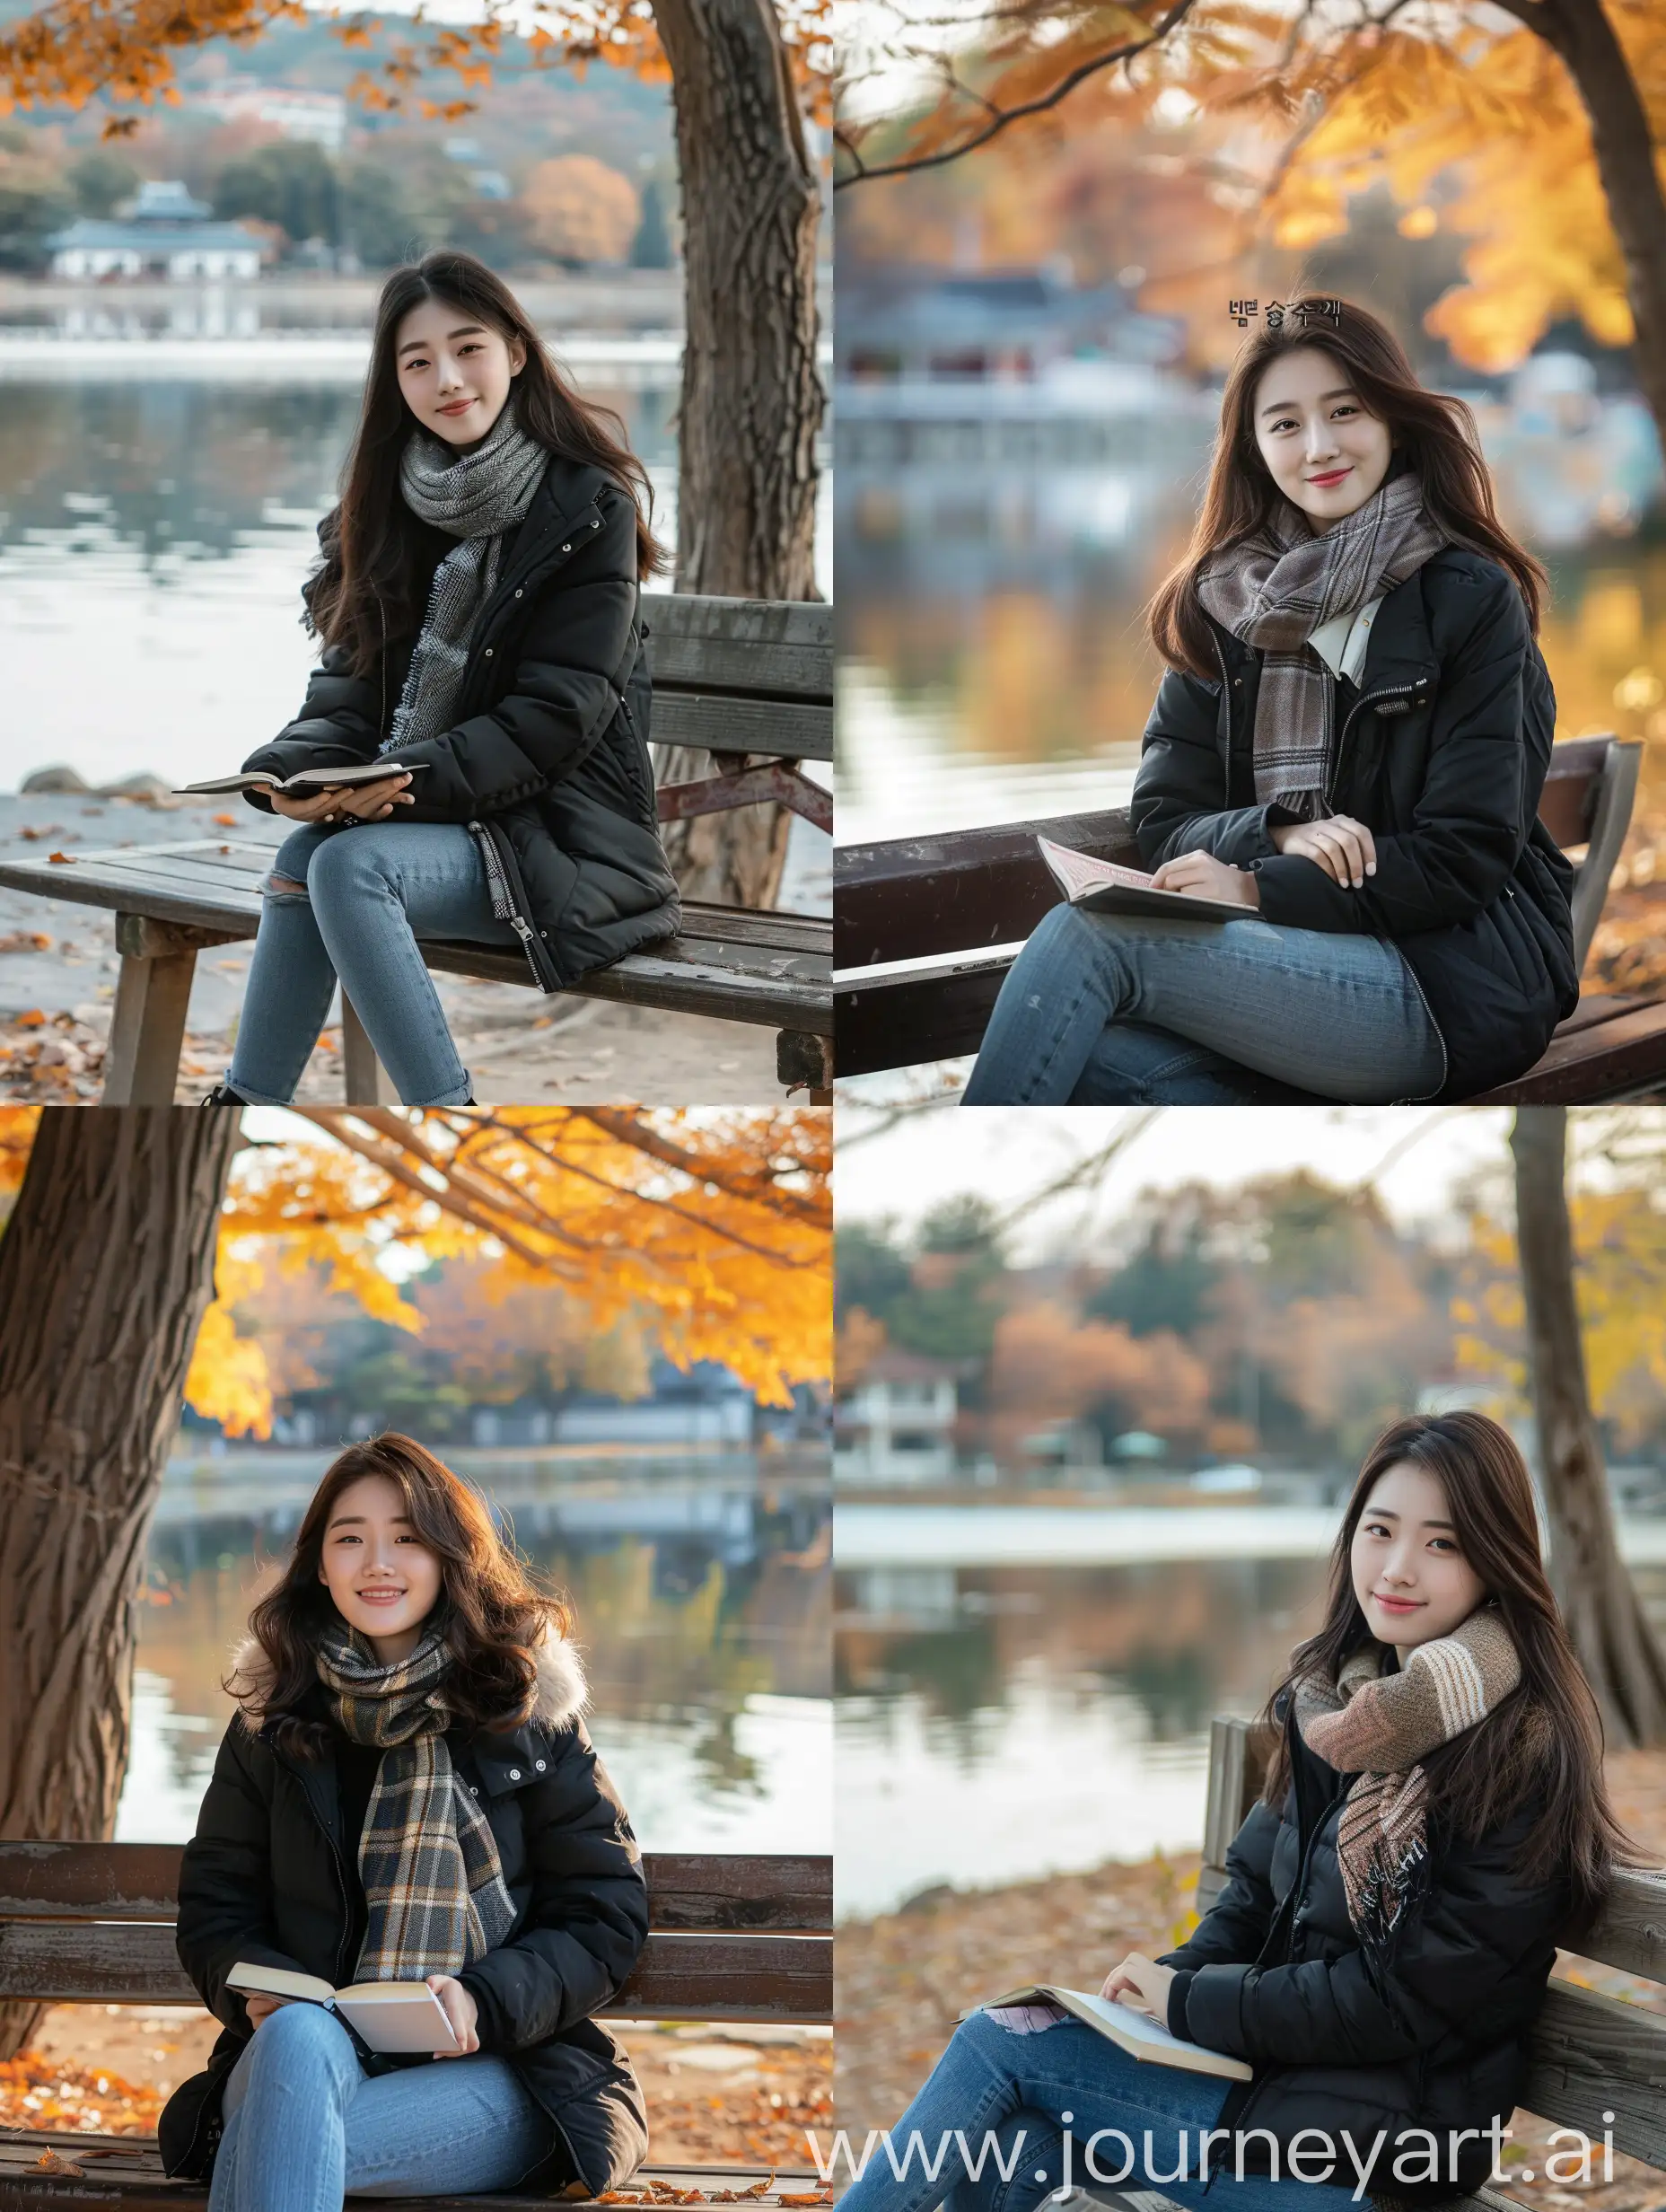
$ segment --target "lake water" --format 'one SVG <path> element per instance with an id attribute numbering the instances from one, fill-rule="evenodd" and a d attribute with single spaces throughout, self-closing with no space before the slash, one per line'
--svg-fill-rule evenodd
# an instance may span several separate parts
<path id="1" fill-rule="evenodd" d="M 569 1593 L 592 1690 L 591 1734 L 647 1850 L 825 1852 L 832 1848 L 827 1479 L 812 1466 L 788 1472 L 746 1456 L 673 1462 L 455 1453 L 451 1462 L 509 1508 L 521 1548 Z M 138 1630 L 132 1748 L 115 1831 L 121 1841 L 188 1839 L 232 1706 L 219 1686 L 254 1598 L 276 1573 L 323 1463 L 322 1456 L 271 1454 L 270 1472 L 227 1479 L 210 1464 L 192 1478 L 171 1470 L 151 1533 Z"/>
<path id="2" fill-rule="evenodd" d="M 1258 1713 L 1294 1645 L 1320 1624 L 1325 1584 L 1324 1558 L 1151 1558 L 1130 1564 L 1026 1566 L 932 1564 L 915 1543 L 906 1562 L 846 1565 L 842 1537 L 836 1587 L 836 1907 L 841 1918 L 883 1913 L 935 1883 L 978 1889 L 1164 1852 L 1196 1852 L 1203 1834 L 1210 1719 Z M 1632 1567 L 1656 1628 L 1666 1633 L 1666 1559 Z"/>

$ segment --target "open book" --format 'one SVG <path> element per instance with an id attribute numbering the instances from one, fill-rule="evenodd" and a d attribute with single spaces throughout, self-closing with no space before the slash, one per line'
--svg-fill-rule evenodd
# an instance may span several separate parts
<path id="1" fill-rule="evenodd" d="M 1151 874 L 1091 856 L 1038 836 L 1036 844 L 1068 902 L 1095 910 L 1165 915 L 1216 921 L 1253 917 L 1255 910 L 1238 903 L 1188 892 L 1154 890 Z"/>
<path id="2" fill-rule="evenodd" d="M 315 768 L 300 770 L 285 779 L 266 772 L 236 775 L 175 787 L 176 795 L 222 794 L 261 788 L 311 797 L 324 789 L 361 786 L 378 782 L 400 774 L 414 774 L 428 764 L 421 761 L 408 762 L 395 759 L 379 759 L 376 762 L 329 768 Z"/>
<path id="3" fill-rule="evenodd" d="M 1248 2062 L 1176 2037 L 1151 2014 L 1119 2000 L 1053 1985 L 1029 1985 L 990 2000 L 980 2010 L 1050 2000 L 1117 2044 L 1136 2059 L 1235 2080 L 1253 2079 L 1253 2068 Z"/>
<path id="4" fill-rule="evenodd" d="M 227 1977 L 227 1986 L 241 1991 L 314 2003 L 340 2014 L 373 2051 L 394 2053 L 434 2053 L 461 2050 L 436 1994 L 424 1982 L 369 1982 L 336 1989 L 321 1979 L 294 1971 L 239 1961 Z"/>

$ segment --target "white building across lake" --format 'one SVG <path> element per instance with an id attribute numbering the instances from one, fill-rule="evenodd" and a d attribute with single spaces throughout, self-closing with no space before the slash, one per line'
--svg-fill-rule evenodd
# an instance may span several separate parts
<path id="1" fill-rule="evenodd" d="M 159 276 L 176 281 L 203 278 L 255 278 L 259 273 L 265 244 L 259 235 L 241 223 L 215 221 L 210 206 L 192 197 L 182 181 L 146 180 L 124 217 L 107 219 L 82 218 L 47 239 L 52 276 L 73 280 L 133 279 Z"/>

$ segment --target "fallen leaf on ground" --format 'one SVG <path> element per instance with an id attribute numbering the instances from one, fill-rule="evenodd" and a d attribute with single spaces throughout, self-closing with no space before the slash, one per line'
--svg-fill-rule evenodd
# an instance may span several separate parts
<path id="1" fill-rule="evenodd" d="M 48 855 L 48 864 L 73 865 L 74 857 L 60 850 L 55 850 Z"/>
<path id="2" fill-rule="evenodd" d="M 214 815 L 211 819 L 216 826 L 230 827 L 236 825 L 237 818 L 234 814 L 228 812 L 221 812 Z"/>

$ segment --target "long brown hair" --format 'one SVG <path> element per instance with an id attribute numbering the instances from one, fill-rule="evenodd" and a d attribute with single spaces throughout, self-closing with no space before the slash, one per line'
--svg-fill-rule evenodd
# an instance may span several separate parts
<path id="1" fill-rule="evenodd" d="M 1171 667 L 1209 679 L 1218 672 L 1212 635 L 1196 591 L 1197 573 L 1210 557 L 1247 538 L 1268 521 L 1282 496 L 1259 452 L 1252 414 L 1258 379 L 1268 364 L 1291 351 L 1315 347 L 1335 358 L 1370 413 L 1386 425 L 1397 450 L 1392 468 L 1407 467 L 1421 477 L 1425 511 L 1455 543 L 1495 559 L 1510 572 L 1521 591 L 1536 636 L 1548 572 L 1500 523 L 1473 414 L 1466 401 L 1422 386 L 1399 341 L 1383 322 L 1358 304 L 1308 294 L 1290 303 L 1279 328 L 1262 327 L 1241 348 L 1227 380 L 1203 505 L 1185 555 L 1159 587 L 1145 610 L 1148 632 L 1156 651 Z M 1328 305 L 1339 311 L 1334 321 L 1322 312 Z"/>
<path id="2" fill-rule="evenodd" d="M 652 491 L 645 467 L 629 448 L 617 413 L 580 397 L 559 373 L 543 341 L 507 285 L 482 262 L 466 252 L 444 249 L 390 272 L 380 294 L 360 420 L 343 474 L 336 540 L 306 590 L 306 627 L 328 645 L 346 648 L 354 674 L 368 673 L 387 640 L 416 634 L 423 611 L 416 558 L 417 526 L 399 491 L 399 458 L 415 425 L 398 384 L 397 333 L 407 313 L 427 300 L 436 299 L 525 349 L 525 364 L 514 378 L 513 400 L 522 431 L 554 454 L 597 467 L 635 501 L 638 574 L 641 579 L 664 570 L 669 557 L 651 531 Z"/>
<path id="3" fill-rule="evenodd" d="M 316 1760 L 331 1734 L 330 1725 L 315 1715 L 316 1655 L 321 1628 L 341 1617 L 319 1572 L 324 1537 L 334 1505 L 343 1490 L 366 1476 L 384 1476 L 399 1487 L 413 1531 L 443 1564 L 441 1593 L 430 1620 L 442 1625 L 452 1662 L 445 1693 L 454 1722 L 474 1728 L 511 1730 L 530 1716 L 539 1677 L 534 1649 L 546 1634 L 565 1638 L 573 1622 L 566 1600 L 539 1589 L 517 1553 L 500 1536 L 484 1498 L 424 1447 L 407 1435 L 391 1432 L 345 1448 L 330 1464 L 305 1512 L 281 1580 L 250 1609 L 250 1628 L 270 1670 L 270 1681 L 258 1685 L 279 1748 L 308 1760 Z M 235 1684 L 245 1665 L 221 1685 L 236 1698 L 250 1695 Z"/>
<path id="4" fill-rule="evenodd" d="M 1505 1821 L 1534 1792 L 1542 1793 L 1542 1811 L 1522 1843 L 1516 1871 L 1530 1883 L 1565 1872 L 1572 1894 L 1569 1930 L 1583 1932 L 1607 1893 L 1615 1865 L 1648 1864 L 1622 1831 L 1609 1804 L 1602 1772 L 1602 1730 L 1596 1702 L 1574 1655 L 1542 1565 L 1532 1484 L 1521 1454 L 1504 1428 L 1478 1413 L 1404 1418 L 1388 1429 L 1370 1451 L 1355 1485 L 1331 1556 L 1328 1602 L 1322 1628 L 1298 1647 L 1260 1718 L 1277 1734 L 1262 1794 L 1276 1809 L 1289 1785 L 1289 1744 L 1273 1707 L 1302 1675 L 1314 1672 L 1333 1682 L 1342 1662 L 1372 1635 L 1355 1593 L 1350 1552 L 1355 1532 L 1379 1476 L 1407 1462 L 1434 1475 L 1442 1486 L 1459 1547 L 1496 1606 L 1521 1657 L 1521 1681 L 1483 1721 L 1452 1739 L 1421 1761 L 1429 1780 L 1431 1813 L 1472 1840 Z"/>

